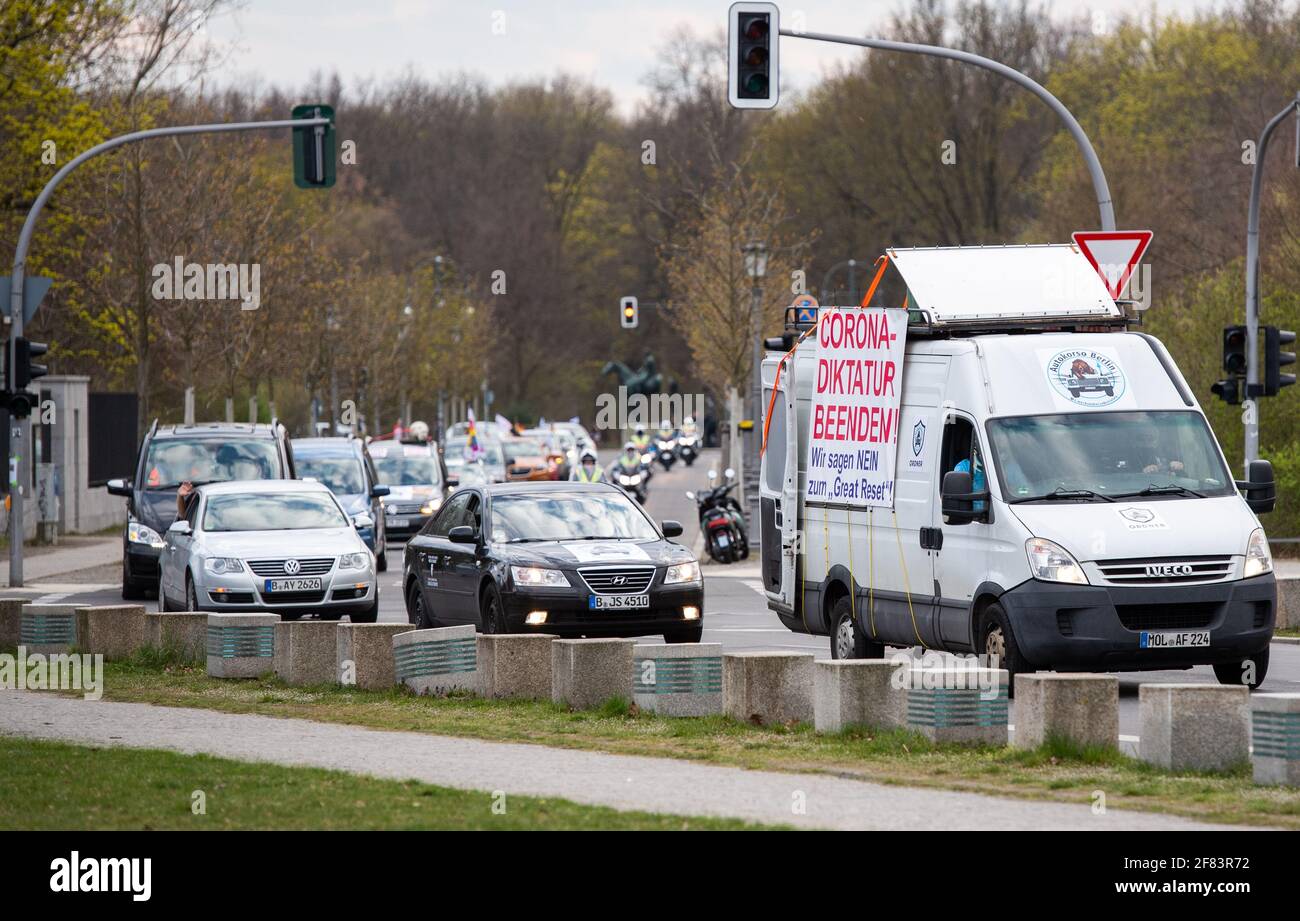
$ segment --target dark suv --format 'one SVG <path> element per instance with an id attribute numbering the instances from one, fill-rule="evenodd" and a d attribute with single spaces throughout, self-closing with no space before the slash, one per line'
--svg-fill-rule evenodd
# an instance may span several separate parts
<path id="1" fill-rule="evenodd" d="M 376 468 L 363 440 L 354 436 L 293 439 L 292 443 L 299 479 L 316 479 L 328 487 L 350 517 L 358 533 L 369 548 L 375 553 L 377 570 L 382 572 L 387 570 L 386 540 L 387 530 L 381 498 L 390 494 L 390 487 L 380 484 Z"/>
<path id="2" fill-rule="evenodd" d="M 236 480 L 291 479 L 295 477 L 292 452 L 285 428 L 274 420 L 269 424 L 237 423 L 214 423 L 160 426 L 156 420 L 142 441 L 133 480 L 115 479 L 107 483 L 108 493 L 127 498 L 128 520 L 123 538 L 122 598 L 134 601 L 157 589 L 159 577 L 159 557 L 167 530 L 176 518 L 176 495 L 181 482 L 200 484 Z"/>

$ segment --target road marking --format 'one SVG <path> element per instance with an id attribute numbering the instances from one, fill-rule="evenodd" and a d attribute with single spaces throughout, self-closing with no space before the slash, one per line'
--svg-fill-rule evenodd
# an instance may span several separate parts
<path id="1" fill-rule="evenodd" d="M 790 635 L 790 631 L 783 627 L 779 628 L 734 627 L 706 627 L 705 631 L 718 632 L 747 633 L 777 633 Z"/>
<path id="2" fill-rule="evenodd" d="M 33 599 L 29 604 L 54 604 L 64 599 L 71 593 L 67 592 L 53 593 L 39 596 Z"/>

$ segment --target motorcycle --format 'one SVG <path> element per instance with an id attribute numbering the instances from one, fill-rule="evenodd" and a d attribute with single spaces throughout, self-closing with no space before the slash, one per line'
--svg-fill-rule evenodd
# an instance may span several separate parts
<path id="1" fill-rule="evenodd" d="M 669 471 L 673 465 L 676 459 L 676 449 L 677 445 L 676 438 L 657 438 L 655 442 L 655 456 L 662 466 L 665 472 Z"/>
<path id="2" fill-rule="evenodd" d="M 697 493 L 689 491 L 685 495 L 697 503 L 700 526 L 705 536 L 706 548 L 711 558 L 722 564 L 732 563 L 748 557 L 749 549 L 745 522 L 740 505 L 730 494 L 736 486 L 734 469 L 725 470 L 726 482 Z M 717 477 L 717 472 L 712 470 L 707 474 L 711 485 Z"/>
<path id="3" fill-rule="evenodd" d="M 634 497 L 637 502 L 644 505 L 646 498 L 646 480 L 644 474 L 639 470 L 630 472 L 622 468 L 614 470 L 611 476 L 614 482 L 630 495 Z"/>
<path id="4" fill-rule="evenodd" d="M 677 454 L 684 463 L 689 467 L 693 464 L 698 455 L 698 441 L 695 435 L 684 434 L 677 439 Z"/>

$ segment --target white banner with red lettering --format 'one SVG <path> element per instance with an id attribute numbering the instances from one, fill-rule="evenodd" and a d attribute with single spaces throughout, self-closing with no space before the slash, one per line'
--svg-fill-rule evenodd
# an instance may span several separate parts
<path id="1" fill-rule="evenodd" d="M 818 318 L 815 374 L 809 423 L 806 499 L 811 502 L 865 506 L 892 507 L 902 388 L 902 375 L 907 327 L 907 312 L 902 308 L 821 308 Z"/>

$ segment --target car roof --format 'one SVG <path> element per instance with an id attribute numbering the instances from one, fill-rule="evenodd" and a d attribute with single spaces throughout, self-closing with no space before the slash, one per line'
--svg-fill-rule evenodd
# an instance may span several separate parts
<path id="1" fill-rule="evenodd" d="M 357 453 L 359 448 L 364 448 L 363 443 L 353 437 L 338 436 L 336 437 L 313 437 L 293 439 L 292 444 L 295 454 L 304 449 L 309 453 L 314 453 L 322 455 L 333 454 L 337 456 L 343 456 Z"/>
<path id="2" fill-rule="evenodd" d="M 584 483 L 576 481 L 514 481 L 510 482 L 486 484 L 469 487 L 481 490 L 490 496 L 569 493 L 576 492 L 602 491 L 623 494 L 622 490 L 608 483 Z"/>
<path id="3" fill-rule="evenodd" d="M 206 495 L 294 493 L 317 493 L 330 494 L 329 490 L 324 484 L 310 480 L 241 480 L 225 481 L 206 484 L 197 487 L 198 491 Z"/>
<path id="4" fill-rule="evenodd" d="M 212 437 L 238 434 L 273 439 L 277 437 L 277 429 L 270 424 L 252 423 L 210 422 L 212 423 L 159 425 L 153 434 L 152 438 Z"/>
<path id="5" fill-rule="evenodd" d="M 392 439 L 371 441 L 368 447 L 373 456 L 377 450 L 385 456 L 417 456 L 434 454 L 434 447 L 433 443 L 411 442 L 405 442 Z"/>

